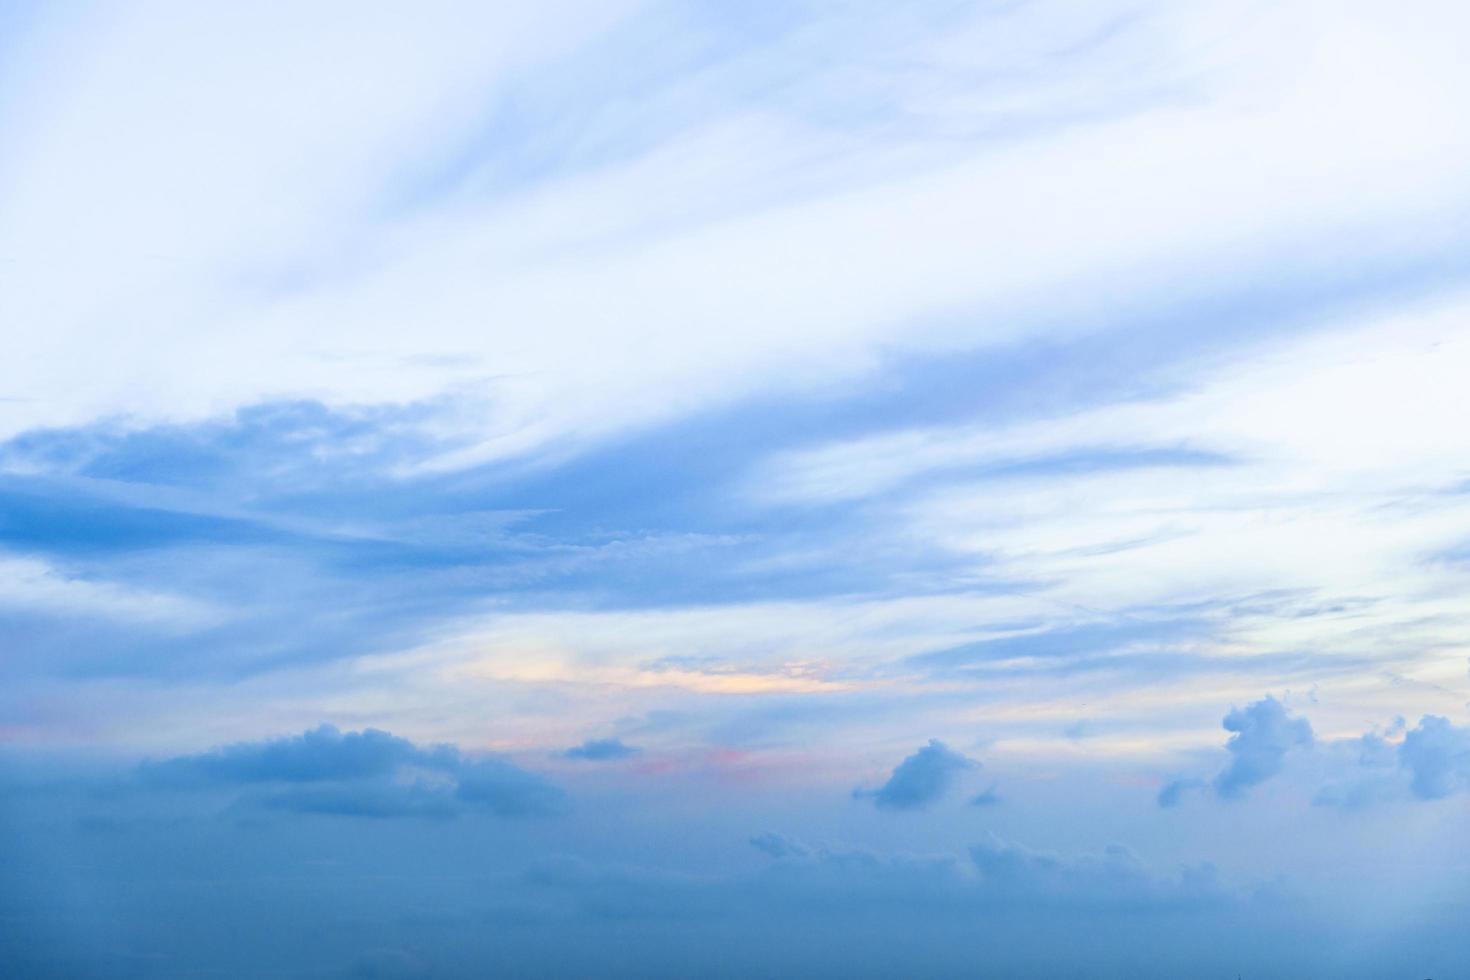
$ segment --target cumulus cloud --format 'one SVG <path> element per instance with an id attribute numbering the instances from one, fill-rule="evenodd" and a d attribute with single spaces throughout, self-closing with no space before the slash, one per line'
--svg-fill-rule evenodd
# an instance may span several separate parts
<path id="1" fill-rule="evenodd" d="M 1286 754 L 1293 749 L 1309 747 L 1313 744 L 1313 733 L 1308 720 L 1290 717 L 1286 708 L 1273 697 L 1268 696 L 1241 709 L 1233 709 L 1222 721 L 1224 729 L 1234 733 L 1226 743 L 1226 749 L 1231 755 L 1230 764 L 1215 777 L 1213 785 L 1218 795 L 1228 799 L 1241 798 L 1250 789 L 1280 772 Z"/>
<path id="2" fill-rule="evenodd" d="M 948 792 L 960 772 L 978 767 L 979 763 L 952 750 L 939 740 L 931 740 L 928 744 L 903 760 L 894 770 L 884 785 L 875 790 L 856 789 L 853 794 L 855 799 L 872 799 L 877 808 L 903 810 L 923 808 L 935 802 Z"/>
<path id="3" fill-rule="evenodd" d="M 1398 752 L 1399 763 L 1411 774 L 1411 790 L 1420 799 L 1438 799 L 1470 788 L 1470 726 L 1456 726 L 1442 716 L 1425 715 L 1415 728 L 1406 733 Z"/>
<path id="4" fill-rule="evenodd" d="M 1314 745 L 1313 732 L 1307 719 L 1293 717 L 1279 701 L 1269 695 L 1242 708 L 1234 708 L 1222 719 L 1222 726 L 1232 734 L 1224 746 L 1231 759 L 1211 780 L 1185 775 L 1169 779 L 1161 788 L 1156 798 L 1158 806 L 1168 809 L 1178 807 L 1190 793 L 1212 791 L 1222 799 L 1240 799 L 1251 789 L 1281 772 L 1288 751 L 1309 749 Z"/>
<path id="5" fill-rule="evenodd" d="M 627 745 L 617 738 L 590 739 L 577 746 L 568 749 L 562 753 L 565 758 L 589 761 L 612 761 L 627 758 L 641 752 L 638 748 Z"/>
<path id="6" fill-rule="evenodd" d="M 1352 810 L 1391 801 L 1436 800 L 1470 789 L 1470 726 L 1457 726 L 1442 716 L 1426 715 L 1410 730 L 1399 719 L 1386 735 L 1373 731 L 1358 738 L 1336 743 L 1330 763 L 1335 777 L 1315 796 L 1314 803 Z M 1401 734 L 1397 744 L 1390 737 Z"/>
<path id="7" fill-rule="evenodd" d="M 1294 717 L 1276 700 L 1269 697 L 1232 711 L 1224 718 L 1224 727 L 1234 733 L 1225 746 L 1232 761 L 1210 781 L 1184 776 L 1166 782 L 1156 800 L 1164 808 L 1176 807 L 1191 792 L 1212 790 L 1221 798 L 1235 798 L 1280 772 L 1288 751 L 1311 751 L 1319 784 L 1313 797 L 1314 805 L 1356 810 L 1381 803 L 1439 799 L 1470 790 L 1470 726 L 1460 726 L 1441 716 L 1425 714 L 1413 729 L 1399 716 L 1390 726 L 1355 737 L 1317 743 L 1307 720 Z"/>
<path id="8" fill-rule="evenodd" d="M 1386 732 L 1373 731 L 1357 738 L 1334 741 L 1322 746 L 1323 762 L 1329 775 L 1326 784 L 1319 788 L 1313 799 L 1314 805 L 1334 807 L 1345 810 L 1358 810 L 1373 804 L 1404 798 L 1409 795 L 1405 771 L 1400 764 L 1397 744 L 1389 738 L 1402 735 L 1407 725 L 1400 716 Z"/>
<path id="9" fill-rule="evenodd" d="M 541 777 L 496 757 L 466 756 L 453 745 L 418 746 L 406 739 L 375 729 L 344 733 L 327 724 L 298 735 L 232 744 L 203 753 L 143 763 L 138 772 L 145 786 L 182 790 L 261 787 L 266 791 L 241 798 L 272 810 L 366 817 L 450 817 L 466 810 L 479 810 L 507 817 L 541 816 L 561 812 L 567 807 L 564 792 Z"/>

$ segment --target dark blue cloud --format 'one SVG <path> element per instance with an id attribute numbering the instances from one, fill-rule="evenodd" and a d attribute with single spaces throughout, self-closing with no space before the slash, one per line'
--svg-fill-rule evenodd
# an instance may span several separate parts
<path id="1" fill-rule="evenodd" d="M 951 750 L 944 743 L 931 739 L 928 744 L 903 760 L 894 770 L 885 784 L 876 790 L 854 790 L 854 798 L 871 799 L 879 809 L 907 810 L 923 808 L 943 798 L 962 771 L 978 768 L 979 763 Z"/>
<path id="2" fill-rule="evenodd" d="M 405 739 L 374 729 L 344 733 L 327 724 L 299 735 L 230 745 L 201 754 L 142 764 L 141 771 L 145 779 L 158 784 L 296 782 L 355 780 L 386 776 L 402 766 L 413 765 L 451 772 L 461 765 L 457 750 L 447 745 L 421 750 Z"/>
<path id="3" fill-rule="evenodd" d="M 377 729 L 343 733 L 325 724 L 300 735 L 230 745 L 205 753 L 140 764 L 139 775 L 146 786 L 179 790 L 265 787 L 263 792 L 249 792 L 236 798 L 241 805 L 293 812 L 372 817 L 448 817 L 473 809 L 505 817 L 549 816 L 566 811 L 567 800 L 563 791 L 543 778 L 496 757 L 463 755 L 454 745 L 421 746 Z"/>
<path id="4" fill-rule="evenodd" d="M 564 812 L 568 804 L 565 794 L 558 788 L 540 777 L 499 759 L 481 758 L 463 765 L 458 772 L 458 783 L 455 793 L 456 799 L 470 806 L 505 817 L 549 816 Z"/>
<path id="5" fill-rule="evenodd" d="M 810 842 L 770 831 L 749 838 L 726 823 L 710 827 L 690 854 L 672 855 L 663 845 L 629 849 L 628 825 L 587 813 L 581 825 L 447 820 L 429 780 L 390 796 L 377 777 L 241 783 L 269 794 L 260 809 L 184 810 L 190 794 L 149 788 L 143 800 L 83 780 L 70 795 L 41 791 L 31 782 L 16 794 L 0 793 L 0 957 L 17 976 L 95 977 L 323 975 L 393 975 L 399 969 L 452 980 L 486 975 L 656 977 L 690 976 L 965 977 L 978 969 L 1023 980 L 1060 976 L 1181 977 L 1193 963 L 1244 975 L 1310 974 L 1311 965 L 1350 980 L 1367 980 L 1411 963 L 1423 975 L 1455 975 L 1467 964 L 1461 923 L 1432 915 L 1380 948 L 1335 954 L 1354 929 L 1287 894 L 1273 897 L 1194 862 L 1174 870 L 1151 864 L 1120 845 L 1052 853 L 988 834 L 959 851 L 906 852 Z M 636 810 L 655 827 L 677 827 L 678 816 Z M 74 819 L 86 813 L 112 818 L 104 830 Z M 743 860 L 752 845 L 771 861 Z"/>
<path id="6" fill-rule="evenodd" d="M 562 753 L 566 758 L 590 761 L 610 761 L 624 759 L 640 753 L 638 748 L 627 745 L 617 738 L 590 739 L 577 746 L 568 749 Z"/>
<path id="7" fill-rule="evenodd" d="M 293 787 L 266 795 L 257 801 L 266 809 L 339 816 L 381 818 L 411 817 L 444 818 L 454 817 L 462 811 L 453 794 L 440 785 L 417 782 L 406 785 L 383 781 Z"/>
<path id="8" fill-rule="evenodd" d="M 294 536 L 260 521 L 149 506 L 90 493 L 70 481 L 14 476 L 0 478 L 0 541 L 10 548 L 70 557 L 95 557 L 121 552 L 163 548 L 204 541 L 233 547 L 289 542 Z"/>

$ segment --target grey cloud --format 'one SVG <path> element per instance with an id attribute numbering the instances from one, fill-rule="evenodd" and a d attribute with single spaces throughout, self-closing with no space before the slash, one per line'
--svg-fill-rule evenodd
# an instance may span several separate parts
<path id="1" fill-rule="evenodd" d="M 973 873 L 951 855 L 886 855 L 861 849 L 813 847 L 770 832 L 751 842 L 780 862 L 771 866 L 784 894 L 810 901 L 831 888 L 830 900 L 857 904 L 871 891 L 870 901 L 886 901 L 894 897 L 964 909 L 1003 907 L 1007 909 L 1058 907 L 1106 909 L 1179 908 L 1229 900 L 1230 895 L 1210 863 L 1188 866 L 1171 875 L 1156 873 L 1128 848 L 1119 844 L 1108 845 L 1100 853 L 1069 856 L 1038 851 L 989 833 L 967 851 Z"/>
<path id="2" fill-rule="evenodd" d="M 872 799 L 877 807 L 885 809 L 918 809 L 929 805 L 941 798 L 950 788 L 960 772 L 978 767 L 979 763 L 955 752 L 938 740 L 931 740 L 928 744 L 903 760 L 894 770 L 885 784 L 876 790 L 854 790 L 855 799 Z"/>
<path id="3" fill-rule="evenodd" d="M 1226 896 L 1213 866 L 1206 864 L 1183 868 L 1175 877 L 1153 875 L 1133 852 L 1121 844 L 1109 844 L 1101 854 L 1066 857 L 1040 852 L 991 836 L 970 848 L 970 855 L 990 897 L 1041 905 L 1078 905 L 1104 907 L 1178 907 L 1218 901 Z"/>
<path id="4" fill-rule="evenodd" d="M 767 832 L 754 836 L 750 840 L 751 845 L 774 859 L 779 859 L 789 857 L 806 857 L 811 854 L 811 850 L 807 845 L 800 841 L 775 832 Z"/>
<path id="5" fill-rule="evenodd" d="M 499 759 L 482 759 L 465 765 L 458 774 L 457 799 L 472 806 L 506 817 L 548 816 L 566 811 L 567 805 L 565 794 L 558 788 L 540 777 Z"/>
<path id="6" fill-rule="evenodd" d="M 209 752 L 142 764 L 137 771 L 144 786 L 177 790 L 275 787 L 264 792 L 248 792 L 237 802 L 282 811 L 364 817 L 450 817 L 467 810 L 479 810 L 505 817 L 546 816 L 566 810 L 566 795 L 550 782 L 501 758 L 465 756 L 453 745 L 418 746 L 408 740 L 377 729 L 343 733 L 327 724 L 299 735 L 233 744 Z"/>
<path id="7" fill-rule="evenodd" d="M 403 785 L 373 781 L 362 783 L 298 786 L 264 797 L 261 801 L 267 808 L 294 812 L 383 818 L 400 817 L 420 817 L 443 818 L 455 816 L 459 811 L 451 794 L 442 787 L 419 784 Z"/>
<path id="8" fill-rule="evenodd" d="M 344 734 L 332 726 L 325 724 L 299 735 L 229 745 L 204 753 L 142 764 L 140 771 L 145 779 L 156 784 L 181 785 L 200 783 L 313 782 L 327 780 L 352 780 L 384 776 L 405 765 L 448 771 L 460 765 L 456 749 L 443 745 L 421 750 L 407 740 L 373 728 Z"/>
<path id="9" fill-rule="evenodd" d="M 617 864 L 600 864 L 573 857 L 557 856 L 537 861 L 524 876 L 523 883 L 535 890 L 560 897 L 574 915 L 599 920 L 653 919 L 663 921 L 708 917 L 727 911 L 730 897 L 720 880 L 670 871 Z"/>
<path id="10" fill-rule="evenodd" d="M 588 761 L 614 761 L 630 757 L 641 752 L 638 748 L 627 745 L 617 738 L 587 740 L 579 745 L 566 750 L 562 755 L 567 758 Z"/>

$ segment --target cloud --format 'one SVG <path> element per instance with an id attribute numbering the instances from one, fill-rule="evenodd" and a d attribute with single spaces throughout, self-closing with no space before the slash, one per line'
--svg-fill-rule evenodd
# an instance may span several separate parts
<path id="1" fill-rule="evenodd" d="M 1123 908 L 1162 907 L 1174 908 L 1223 900 L 1225 892 L 1212 865 L 1204 864 L 1182 869 L 1176 878 L 1155 876 L 1131 850 L 1120 844 L 1108 844 L 1100 854 L 1068 857 L 1033 850 L 992 835 L 970 848 L 970 855 L 990 897 L 1031 904 Z"/>
<path id="2" fill-rule="evenodd" d="M 1286 754 L 1293 749 L 1309 747 L 1313 744 L 1312 730 L 1308 720 L 1290 717 L 1285 707 L 1272 696 L 1268 696 L 1241 709 L 1233 709 L 1222 721 L 1224 729 L 1234 733 L 1226 743 L 1226 749 L 1231 755 L 1230 764 L 1215 777 L 1212 784 L 1220 797 L 1231 799 L 1243 797 L 1248 790 L 1280 772 Z"/>
<path id="3" fill-rule="evenodd" d="M 1343 810 L 1360 810 L 1372 805 L 1411 797 L 1406 773 L 1398 750 L 1406 725 L 1400 716 L 1386 732 L 1371 731 L 1358 738 L 1339 740 L 1322 745 L 1320 751 L 1328 774 L 1326 783 L 1320 787 L 1313 798 L 1313 805 L 1334 807 Z M 1390 741 L 1390 737 L 1398 737 L 1399 743 Z"/>
<path id="4" fill-rule="evenodd" d="M 407 740 L 376 729 L 344 733 L 327 724 L 299 735 L 228 745 L 202 754 L 183 756 L 159 762 L 146 762 L 139 768 L 144 778 L 157 784 L 291 782 L 358 780 L 389 775 L 397 768 L 408 765 L 451 772 L 461 764 L 457 750 L 447 745 L 421 750 Z"/>
<path id="5" fill-rule="evenodd" d="M 790 857 L 805 857 L 810 855 L 811 850 L 807 845 L 800 841 L 775 832 L 765 832 L 750 838 L 751 845 L 774 859 L 778 859 Z"/>
<path id="6" fill-rule="evenodd" d="M 618 738 L 590 739 L 579 745 L 566 750 L 562 753 L 565 758 L 592 761 L 609 761 L 627 758 L 640 753 L 640 749 L 625 744 Z"/>
<path id="7" fill-rule="evenodd" d="M 1225 877 L 1194 855 L 1162 865 L 1119 844 L 1076 843 L 1097 833 L 1067 819 L 1118 816 L 1063 785 L 1064 813 L 1030 812 L 1031 794 L 1018 817 L 1050 825 L 1046 848 L 988 834 L 946 847 L 926 832 L 917 853 L 880 842 L 827 844 L 768 830 L 747 839 L 768 861 L 743 861 L 729 850 L 731 820 L 686 823 L 686 807 L 613 805 L 610 816 L 588 806 L 556 827 L 500 825 L 491 834 L 472 822 L 419 812 L 436 823 L 389 819 L 418 807 L 412 782 L 395 798 L 371 778 L 244 784 L 248 790 L 282 794 L 269 820 L 241 820 L 239 812 L 187 813 L 176 792 L 143 802 L 86 785 L 62 795 L 23 789 L 3 797 L 6 824 L 19 832 L 0 836 L 0 853 L 22 890 L 0 897 L 0 913 L 18 928 L 0 943 L 24 976 L 115 976 L 138 972 L 109 940 L 121 935 L 187 973 L 263 977 L 384 947 L 420 950 L 429 975 L 457 977 L 468 967 L 525 975 L 681 976 L 693 973 L 750 976 L 969 976 L 976 970 L 1019 979 L 1071 975 L 1186 976 L 1203 954 L 1247 975 L 1274 975 L 1309 955 L 1319 960 L 1354 928 L 1329 917 L 1321 930 L 1303 933 L 1313 909 L 1295 893 L 1258 897 L 1249 883 Z M 1397 960 L 1458 967 L 1464 960 L 1459 934 L 1430 919 L 1410 937 L 1389 937 Z M 819 833 L 823 820 L 841 816 L 830 799 L 818 808 L 782 806 L 784 814 Z M 1209 849 L 1260 848 L 1258 837 L 1211 834 Z M 113 832 L 103 836 L 72 818 L 102 811 L 118 819 Z M 1381 975 L 1381 961 L 1327 972 L 1355 980 Z M 680 842 L 703 858 L 671 854 L 664 838 L 687 832 Z M 734 821 L 752 796 L 743 786 L 730 796 Z M 627 837 L 627 816 L 646 821 L 646 833 Z M 444 801 L 426 776 L 419 800 Z M 327 823 L 295 814 L 358 816 Z M 1425 941 L 1459 953 L 1448 959 Z M 126 873 L 127 889 L 106 887 Z"/>
<path id="8" fill-rule="evenodd" d="M 996 786 L 992 785 L 980 793 L 972 797 L 969 801 L 970 806 L 984 807 L 995 806 L 1003 803 L 1003 797 L 998 794 Z"/>
<path id="9" fill-rule="evenodd" d="M 839 886 L 834 890 L 850 901 L 883 901 L 882 892 L 960 908 L 996 907 L 1019 908 L 1062 907 L 1108 909 L 1178 908 L 1229 900 L 1230 894 L 1212 864 L 1185 865 L 1174 875 L 1158 874 L 1125 845 L 1109 844 L 1098 854 L 1063 855 L 1036 850 L 990 833 L 968 848 L 967 855 L 975 874 L 968 874 L 964 863 L 942 854 L 924 856 L 886 854 L 858 848 L 816 846 L 768 832 L 750 842 L 781 863 L 773 869 L 795 897 L 820 882 Z"/>
<path id="10" fill-rule="evenodd" d="M 1234 733 L 1226 746 L 1232 757 L 1229 765 L 1210 782 L 1183 776 L 1165 784 L 1157 799 L 1161 807 L 1176 807 L 1187 793 L 1212 787 L 1218 796 L 1229 799 L 1242 797 L 1248 789 L 1279 773 L 1287 753 L 1311 751 L 1318 785 L 1311 802 L 1352 812 L 1383 803 L 1436 800 L 1470 789 L 1470 726 L 1459 726 L 1442 716 L 1426 715 L 1411 729 L 1399 715 L 1390 726 L 1355 737 L 1317 743 L 1307 720 L 1292 717 L 1280 703 L 1269 697 L 1226 715 L 1225 727 Z"/>
<path id="11" fill-rule="evenodd" d="M 20 871 L 12 860 L 35 836 L 0 805 L 0 921 L 41 941 L 58 922 L 105 950 L 168 951 L 191 936 L 204 961 L 57 970 L 73 976 L 198 975 L 240 955 L 242 976 L 298 972 L 279 925 L 369 951 L 380 942 L 420 946 L 404 918 L 510 889 L 564 887 L 568 908 L 649 915 L 625 946 L 666 958 L 620 963 L 617 930 L 519 934 L 479 927 L 422 946 L 499 943 L 500 959 L 446 952 L 448 962 L 525 975 L 698 974 L 701 953 L 780 956 L 781 940 L 810 931 L 817 970 L 740 969 L 734 975 L 1122 975 L 1116 959 L 1095 969 L 1009 969 L 985 960 L 1026 946 L 975 941 L 976 908 L 1103 906 L 1185 887 L 1116 849 L 1078 858 L 983 841 L 968 858 L 823 848 L 761 834 L 752 844 L 779 859 L 753 881 L 699 874 L 745 827 L 816 827 L 840 807 L 867 747 L 983 725 L 1040 779 L 995 822 L 1031 822 L 1063 851 L 1131 818 L 1136 754 L 1184 744 L 1220 713 L 1211 693 L 1294 689 L 1303 676 L 1341 679 L 1359 705 L 1393 698 L 1389 668 L 1430 666 L 1461 640 L 1464 566 L 1434 558 L 1462 538 L 1469 363 L 1465 305 L 1444 298 L 1470 280 L 1462 5 L 1259 3 L 565 4 L 439 6 L 408 17 L 388 5 L 145 5 L 100 15 L 47 15 L 45 30 L 0 29 L 0 743 L 128 750 L 321 709 L 399 731 L 434 730 L 596 761 L 630 752 L 616 739 L 570 747 L 549 732 L 639 733 L 618 720 L 667 712 L 670 759 L 728 745 L 697 776 L 583 778 L 600 803 L 558 823 L 495 826 L 459 814 L 535 817 L 562 811 L 562 790 L 511 762 L 380 732 L 298 732 L 150 764 L 100 808 L 132 828 L 136 810 L 169 811 L 153 895 L 115 887 L 135 850 L 66 847 Z M 1361 786 L 1341 799 L 1432 799 L 1463 792 L 1462 729 L 1429 720 L 1343 757 Z M 1177 779 L 1159 794 L 1164 806 L 1220 770 L 1213 792 L 1242 796 L 1309 754 L 1310 728 L 1243 708 L 1204 780 Z M 953 798 L 953 826 L 991 816 L 975 763 L 935 741 L 858 792 L 882 810 Z M 349 872 L 310 894 L 288 862 L 247 883 L 230 871 L 275 854 L 332 854 Z M 665 928 L 659 910 L 725 907 L 763 927 L 711 937 Z M 1416 714 L 1451 710 L 1443 670 L 1404 670 Z M 592 870 L 516 879 L 516 863 L 563 842 Z M 228 797 L 272 827 L 256 841 L 196 812 Z M 890 847 L 896 827 L 854 810 L 832 817 Z M 1262 825 L 1234 821 L 1235 853 L 1262 862 Z M 1075 920 L 1032 946 L 1082 948 Z M 1096 737 L 1059 740 L 1069 719 L 1098 717 Z M 854 906 L 881 908 L 879 928 L 852 929 Z M 200 904 L 198 918 L 172 923 L 166 900 Z M 833 913 L 829 932 L 802 912 L 804 896 Z"/>
<path id="12" fill-rule="evenodd" d="M 455 745 L 418 746 L 408 740 L 377 729 L 345 733 L 325 724 L 299 735 L 232 744 L 204 753 L 141 763 L 137 771 L 144 786 L 179 790 L 264 788 L 239 797 L 239 803 L 283 811 L 365 817 L 450 817 L 473 809 L 505 817 L 548 816 L 563 812 L 568 805 L 564 792 L 543 778 L 496 757 L 464 755 Z"/>
<path id="13" fill-rule="evenodd" d="M 640 918 L 664 916 L 757 918 L 788 909 L 807 915 L 848 915 L 867 909 L 884 909 L 897 918 L 971 917 L 981 912 L 1030 913 L 1042 910 L 1137 911 L 1156 910 L 1180 911 L 1237 900 L 1210 864 L 1187 865 L 1174 874 L 1158 874 L 1125 846 L 1112 843 L 1096 854 L 1064 855 L 1035 850 L 989 833 L 963 855 L 891 853 L 846 845 L 815 845 L 771 831 L 750 838 L 750 843 L 773 861 L 757 876 L 698 876 L 562 856 L 538 861 L 526 874 L 527 883 L 566 895 L 586 914 L 601 918 Z"/>
<path id="14" fill-rule="evenodd" d="M 1406 733 L 1398 751 L 1399 762 L 1412 775 L 1411 788 L 1414 795 L 1422 799 L 1439 799 L 1459 791 L 1470 789 L 1470 726 L 1456 726 L 1444 717 L 1428 715 L 1422 718 L 1417 726 Z"/>
<path id="15" fill-rule="evenodd" d="M 591 919 L 620 921 L 639 920 L 682 921 L 728 913 L 735 893 L 717 879 L 654 868 L 608 862 L 601 863 L 563 855 L 538 859 L 526 872 L 522 882 L 536 890 L 550 892 L 565 901 L 574 915 Z"/>
<path id="16" fill-rule="evenodd" d="M 1458 726 L 1442 716 L 1426 715 L 1411 729 L 1400 715 L 1390 725 L 1358 736 L 1321 742 L 1314 739 L 1308 722 L 1292 717 L 1275 699 L 1267 698 L 1227 715 L 1226 727 L 1236 733 L 1227 745 L 1233 760 L 1212 781 L 1182 776 L 1165 783 L 1156 799 L 1162 808 L 1177 807 L 1188 793 L 1213 789 L 1222 798 L 1239 798 L 1249 788 L 1279 773 L 1288 752 L 1309 753 L 1311 762 L 1300 774 L 1303 780 L 1316 783 L 1312 804 L 1352 812 L 1383 804 L 1436 800 L 1470 789 L 1470 726 Z"/>
<path id="17" fill-rule="evenodd" d="M 1160 807 L 1167 808 L 1173 808 L 1178 806 L 1188 792 L 1207 788 L 1208 784 L 1203 780 L 1191 778 L 1180 778 L 1168 781 L 1161 789 L 1157 797 L 1157 802 Z"/>
<path id="18" fill-rule="evenodd" d="M 1221 799 L 1238 799 L 1244 797 L 1251 788 L 1264 782 L 1281 772 L 1287 752 L 1311 749 L 1314 745 L 1311 724 L 1305 719 L 1292 717 L 1280 702 L 1269 695 L 1242 708 L 1233 708 L 1222 720 L 1223 727 L 1232 734 L 1225 746 L 1230 762 L 1209 781 L 1194 776 L 1180 776 L 1166 781 L 1156 796 L 1157 806 L 1167 809 L 1178 807 L 1189 793 L 1211 790 Z"/>
<path id="19" fill-rule="evenodd" d="M 298 786 L 264 796 L 259 801 L 264 808 L 304 813 L 379 818 L 412 817 L 444 818 L 456 816 L 460 810 L 451 794 L 442 786 L 419 783 L 404 785 L 388 782 L 375 781 L 364 783 Z"/>
<path id="20" fill-rule="evenodd" d="M 509 817 L 548 816 L 564 812 L 567 806 L 565 794 L 561 790 L 540 777 L 499 759 L 480 759 L 465 764 L 458 772 L 457 799 L 474 807 L 487 810 L 497 815 Z"/>
<path id="21" fill-rule="evenodd" d="M 979 763 L 951 750 L 944 743 L 931 739 L 928 744 L 903 760 L 894 770 L 884 785 L 875 790 L 854 790 L 854 799 L 870 798 L 879 809 L 907 810 L 924 808 L 943 797 L 953 784 L 958 773 L 979 767 Z"/>

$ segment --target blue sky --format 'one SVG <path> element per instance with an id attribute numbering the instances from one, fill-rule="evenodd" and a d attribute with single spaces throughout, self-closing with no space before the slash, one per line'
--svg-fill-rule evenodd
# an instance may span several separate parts
<path id="1" fill-rule="evenodd" d="M 921 976 L 1450 976 L 1470 969 L 1462 940 L 1470 803 L 1470 226 L 1467 13 L 1456 4 L 1146 2 L 727 5 L 711 3 L 52 5 L 0 1 L 0 957 L 36 977 Z"/>

